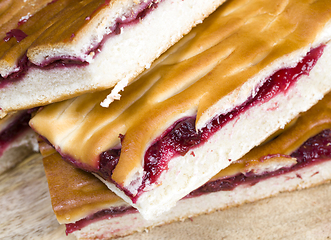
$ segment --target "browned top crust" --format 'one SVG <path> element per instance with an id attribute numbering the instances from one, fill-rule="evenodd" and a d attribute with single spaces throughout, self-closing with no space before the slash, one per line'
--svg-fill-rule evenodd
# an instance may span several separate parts
<path id="1" fill-rule="evenodd" d="M 237 0 L 229 1 L 166 53 L 156 65 L 125 90 L 120 101 L 113 102 L 108 109 L 99 107 L 99 103 L 109 92 L 89 94 L 44 108 L 31 122 L 31 126 L 39 133 L 45 137 L 61 152 L 93 168 L 97 168 L 100 153 L 120 144 L 119 134 L 125 135 L 122 145 L 120 160 L 113 173 L 113 180 L 125 187 L 137 172 L 141 171 L 143 164 L 143 157 L 150 143 L 178 119 L 197 114 L 197 129 L 201 128 L 216 115 L 225 113 L 244 102 L 270 75 L 278 69 L 298 62 L 311 47 L 315 47 L 329 40 L 328 29 L 331 17 L 331 1 L 325 0 L 310 1 L 292 0 L 265 1 Z"/>
<path id="2" fill-rule="evenodd" d="M 61 156 L 53 149 L 53 153 L 49 153 L 51 148 L 49 145 L 47 156 L 44 157 L 43 161 L 49 188 L 53 209 L 60 223 L 67 223 L 74 222 L 85 217 L 91 213 L 104 209 L 110 206 L 116 207 L 119 204 L 123 205 L 123 201 L 116 195 L 109 190 L 105 185 L 92 175 L 79 169 L 75 168 L 61 159 Z M 44 149 L 47 144 L 41 141 L 40 147 Z"/>
<path id="3" fill-rule="evenodd" d="M 103 183 L 96 179 L 93 175 L 75 168 L 61 159 L 61 156 L 51 147 L 44 142 L 40 142 L 40 148 L 44 158 L 44 164 L 54 211 L 60 223 L 70 223 L 104 208 L 120 206 L 127 206 L 128 204 L 111 192 Z M 331 92 L 322 100 L 310 110 L 300 116 L 295 123 L 284 131 L 274 140 L 255 148 L 238 161 L 221 171 L 210 180 L 213 180 L 233 176 L 241 172 L 250 172 L 251 169 L 256 169 L 263 168 L 267 164 L 271 166 L 278 165 L 283 166 L 287 164 L 292 165 L 296 160 L 289 157 L 280 157 L 276 154 L 289 155 L 308 139 L 325 129 L 331 128 Z M 262 157 L 275 153 L 274 157 L 262 161 Z M 66 181 L 70 178 L 70 182 Z"/>
<path id="4" fill-rule="evenodd" d="M 115 22 L 117 18 L 133 10 L 134 7 L 140 4 L 140 1 L 126 0 L 40 0 L 30 0 L 24 1 L 8 0 L 0 3 L 0 9 L 1 13 L 0 20 L 1 29 L 0 34 L 0 73 L 3 78 L 18 70 L 18 62 L 22 56 L 26 53 L 31 62 L 39 65 L 54 58 L 64 58 L 77 59 L 88 62 L 92 60 L 89 50 L 102 39 L 105 34 L 109 32 L 108 26 Z M 19 40 L 13 36 L 3 41 L 13 29 L 18 29 L 27 35 L 23 40 Z"/>

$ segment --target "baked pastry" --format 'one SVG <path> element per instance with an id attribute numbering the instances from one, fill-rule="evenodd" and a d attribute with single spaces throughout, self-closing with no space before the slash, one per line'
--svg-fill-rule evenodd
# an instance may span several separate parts
<path id="1" fill-rule="evenodd" d="M 228 1 L 163 55 L 155 66 L 145 72 L 124 91 L 120 100 L 112 103 L 108 108 L 102 108 L 99 103 L 109 94 L 110 90 L 82 96 L 43 108 L 30 122 L 30 126 L 39 134 L 48 140 L 64 158 L 75 166 L 94 173 L 114 192 L 137 209 L 147 219 L 152 219 L 174 206 L 178 200 L 205 183 L 213 176 L 262 142 L 270 135 L 284 126 L 301 112 L 305 111 L 315 104 L 331 89 L 328 67 L 331 63 L 330 27 L 331 19 L 331 1 L 315 1 L 311 3 L 299 1 L 257 1 L 237 0 Z"/>
<path id="2" fill-rule="evenodd" d="M 44 166 L 49 186 L 53 209 L 59 222 L 67 227 L 67 234 L 72 233 L 79 239 L 108 239 L 113 237 L 122 236 L 174 221 L 181 220 L 201 214 L 234 206 L 272 196 L 284 191 L 292 191 L 331 181 L 331 94 L 329 94 L 311 109 L 289 124 L 286 129 L 276 135 L 274 139 L 261 146 L 255 148 L 241 159 L 221 171 L 204 185 L 192 192 L 185 198 L 179 201 L 175 207 L 160 217 L 151 221 L 146 221 L 138 211 L 107 189 L 105 185 L 92 175 L 74 167 L 62 160 L 60 155 L 45 142 L 41 142 L 41 151 L 44 156 Z"/>
<path id="3" fill-rule="evenodd" d="M 0 174 L 7 170 L 11 168 L 24 159 L 30 154 L 38 151 L 38 144 L 36 135 L 34 131 L 29 127 L 28 123 L 31 117 L 31 112 L 34 110 L 29 110 L 27 111 L 22 111 L 11 113 L 4 118 L 0 120 Z"/>
<path id="4" fill-rule="evenodd" d="M 150 66 L 153 61 L 191 29 L 195 25 L 199 23 L 220 5 L 225 0 L 212 0 L 207 2 L 199 0 L 105 0 L 25 0 L 10 0 L 1 4 L 0 9 L 1 14 L 0 21 L 1 27 L 0 38 L 4 40 L 0 42 L 0 112 L 2 116 L 8 112 L 19 109 L 27 109 L 70 98 L 86 92 L 106 89 L 115 86 L 113 91 L 109 98 L 119 98 L 119 92 L 141 72 Z"/>

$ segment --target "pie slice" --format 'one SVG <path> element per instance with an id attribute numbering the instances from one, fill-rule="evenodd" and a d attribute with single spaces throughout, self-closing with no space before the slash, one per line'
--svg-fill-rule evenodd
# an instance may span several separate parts
<path id="1" fill-rule="evenodd" d="M 100 103 L 109 94 L 111 90 L 85 95 L 45 107 L 30 121 L 30 126 L 53 146 L 67 161 L 80 168 L 95 174 L 114 192 L 137 209 L 147 219 L 152 219 L 174 206 L 176 202 L 205 183 L 213 176 L 262 142 L 270 135 L 284 126 L 301 112 L 306 111 L 325 95 L 331 88 L 331 83 L 328 70 L 331 63 L 331 46 L 329 42 L 331 37 L 331 2 L 321 0 L 312 2 L 273 0 L 266 1 L 250 0 L 237 0 L 227 2 L 164 54 L 155 66 L 145 72 L 124 91 L 120 100 L 112 103 L 108 108 L 101 107 Z"/>
<path id="2" fill-rule="evenodd" d="M 83 93 L 115 87 L 108 99 L 119 98 L 119 92 L 168 48 L 176 42 L 194 26 L 199 23 L 220 5 L 225 0 L 212 0 L 206 1 L 196 0 L 73 0 L 8 0 L 0 4 L 0 40 L 0 95 L 0 116 L 17 109 L 26 109 L 77 96 Z"/>
<path id="3" fill-rule="evenodd" d="M 39 148 L 35 132 L 29 127 L 28 123 L 31 117 L 32 110 L 26 110 L 8 114 L 5 118 L 0 120 L 0 174 L 16 165 L 16 164 L 20 162 L 33 152 L 37 152 Z"/>
<path id="4" fill-rule="evenodd" d="M 280 192 L 306 188 L 331 181 L 331 94 L 328 94 L 323 100 L 289 124 L 286 129 L 274 136 L 272 140 L 263 145 L 256 147 L 242 158 L 221 171 L 201 187 L 195 190 L 178 202 L 176 206 L 162 216 L 150 221 L 145 220 L 138 211 L 107 189 L 105 185 L 92 175 L 74 167 L 61 159 L 60 155 L 50 146 L 46 142 L 41 142 L 40 149 L 44 157 L 43 161 L 48 182 L 53 209 L 59 222 L 66 225 L 67 234 L 72 233 L 79 239 L 106 239 L 126 235 L 175 221 L 182 220 L 204 213 L 239 205 L 276 195 Z"/>

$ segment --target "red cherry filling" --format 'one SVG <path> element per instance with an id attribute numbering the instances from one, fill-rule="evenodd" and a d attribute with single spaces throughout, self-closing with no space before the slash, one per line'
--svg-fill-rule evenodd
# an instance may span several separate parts
<path id="1" fill-rule="evenodd" d="M 103 178 L 108 179 L 112 174 L 119 160 L 121 149 L 110 149 L 110 150 L 103 152 L 100 156 L 100 163 L 99 161 L 100 169 L 100 173 Z"/>
<path id="2" fill-rule="evenodd" d="M 98 212 L 78 221 L 74 223 L 66 224 L 66 232 L 67 236 L 68 234 L 81 229 L 86 226 L 96 221 L 99 221 L 103 219 L 110 219 L 108 218 L 119 216 L 124 214 L 133 213 L 137 212 L 137 210 L 130 206 L 125 207 L 121 206 L 123 207 L 118 207 L 110 209 L 105 209 Z"/>
<path id="3" fill-rule="evenodd" d="M 31 111 L 27 111 L 23 113 L 18 117 L 3 130 L 0 134 L 0 156 L 1 156 L 3 152 L 12 141 L 13 141 L 28 129 L 29 129 L 29 127 L 28 123 L 31 117 Z"/>
<path id="4" fill-rule="evenodd" d="M 6 43 L 7 42 L 12 38 L 16 38 L 17 43 L 18 42 L 22 41 L 26 36 L 27 38 L 27 34 L 22 31 L 23 30 L 17 29 L 12 29 L 12 30 L 6 33 L 6 37 L 3 39 Z"/>

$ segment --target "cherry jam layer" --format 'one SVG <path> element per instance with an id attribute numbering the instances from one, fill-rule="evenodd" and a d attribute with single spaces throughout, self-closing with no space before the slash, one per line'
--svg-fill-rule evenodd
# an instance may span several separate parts
<path id="1" fill-rule="evenodd" d="M 158 138 L 146 152 L 144 159 L 144 172 L 143 181 L 138 190 L 137 195 L 133 196 L 130 192 L 122 188 L 123 191 L 131 198 L 134 203 L 144 190 L 146 182 L 151 184 L 156 182 L 162 172 L 167 170 L 169 161 L 175 156 L 184 155 L 190 150 L 204 143 L 217 131 L 230 121 L 254 106 L 268 101 L 276 95 L 280 93 L 286 93 L 291 86 L 303 75 L 308 75 L 315 65 L 317 61 L 322 55 L 325 45 L 321 46 L 311 50 L 294 68 L 286 68 L 279 70 L 266 80 L 262 87 L 259 88 L 256 95 L 251 97 L 245 102 L 228 113 L 215 118 L 203 128 L 197 132 L 195 128 L 196 117 L 188 117 L 177 122 L 172 126 L 159 138 Z M 118 162 L 120 154 L 120 150 L 115 151 L 111 149 L 100 154 L 99 173 L 105 179 L 112 182 L 111 175 Z"/>
<path id="2" fill-rule="evenodd" d="M 15 38 L 17 42 L 19 42 L 23 40 L 23 39 L 27 37 L 27 34 L 22 31 L 23 30 L 17 29 L 12 29 L 12 30 L 6 33 L 6 37 L 3 39 L 6 43 L 7 42 L 12 38 Z"/>
<path id="3" fill-rule="evenodd" d="M 236 188 L 237 186 L 245 184 L 254 185 L 259 182 L 269 178 L 277 176 L 294 171 L 325 161 L 331 160 L 331 130 L 327 129 L 309 139 L 289 156 L 297 159 L 297 164 L 296 164 L 289 168 L 282 168 L 273 172 L 267 172 L 261 175 L 256 175 L 252 173 L 249 173 L 245 175 L 241 173 L 232 177 L 208 182 L 199 188 L 193 191 L 184 198 L 190 198 L 199 196 L 213 192 L 224 191 L 230 191 Z M 138 212 L 132 207 L 124 207 L 120 208 L 115 208 L 112 210 L 108 209 L 100 211 L 88 217 L 78 221 L 76 223 L 66 224 L 66 233 L 68 234 L 81 229 L 91 223 L 101 220 L 119 216 L 125 214 Z M 297 177 L 302 178 L 298 174 Z"/>
<path id="4" fill-rule="evenodd" d="M 29 129 L 29 124 L 28 126 L 29 121 L 31 118 L 31 114 L 33 110 L 29 110 L 24 112 L 17 117 L 0 133 L 0 156 L 2 155 L 4 151 L 8 146 L 8 145 L 16 139 L 22 134 Z"/>
<path id="5" fill-rule="evenodd" d="M 12 73 L 5 77 L 0 77 L 0 88 L 2 88 L 13 82 L 21 80 L 30 68 L 37 68 L 45 70 L 57 68 L 80 66 L 84 66 L 89 64 L 85 60 L 69 56 L 62 56 L 58 58 L 50 58 L 46 60 L 39 65 L 33 64 L 28 58 L 26 54 L 25 54 L 18 60 L 17 67 L 18 70 Z M 142 1 L 139 6 L 132 12 L 126 16 L 116 19 L 115 24 L 109 29 L 110 33 L 105 35 L 99 43 L 95 44 L 90 48 L 86 54 L 87 56 L 94 51 L 94 57 L 99 53 L 107 40 L 112 36 L 120 34 L 123 28 L 129 26 L 139 23 L 149 13 L 158 7 L 158 4 L 162 1 L 154 0 L 149 0 L 147 1 Z M 22 41 L 28 35 L 19 29 L 13 29 L 7 33 L 3 41 L 7 42 L 13 38 L 18 42 Z M 105 1 L 99 8 L 110 4 L 110 0 Z M 84 20 L 88 21 L 92 18 L 89 16 Z M 76 36 L 73 33 L 72 37 Z"/>
<path id="6" fill-rule="evenodd" d="M 94 222 L 115 217 L 118 217 L 124 214 L 135 213 L 139 212 L 134 208 L 130 206 L 120 206 L 122 207 L 118 207 L 110 209 L 105 209 L 98 212 L 78 221 L 74 223 L 72 223 L 66 224 L 66 233 L 67 235 L 75 231 L 80 230 L 86 226 L 93 223 Z"/>

